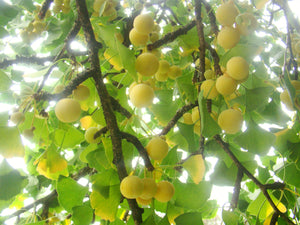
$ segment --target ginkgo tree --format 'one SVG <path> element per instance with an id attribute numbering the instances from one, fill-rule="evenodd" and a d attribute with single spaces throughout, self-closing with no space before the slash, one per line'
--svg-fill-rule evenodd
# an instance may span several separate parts
<path id="1" fill-rule="evenodd" d="M 300 23 L 287 0 L 124 0 L 0 0 L 0 96 L 1 107 L 0 118 L 0 224 L 70 224 L 81 225 L 96 224 L 175 225 L 207 224 L 220 215 L 225 225 L 244 224 L 299 224 L 300 154 L 300 126 L 299 121 L 300 99 L 299 63 L 300 57 Z M 228 204 L 219 205 L 218 200 L 211 198 L 214 185 L 224 187 L 232 187 Z M 21 159 L 26 167 L 22 169 L 13 164 Z"/>

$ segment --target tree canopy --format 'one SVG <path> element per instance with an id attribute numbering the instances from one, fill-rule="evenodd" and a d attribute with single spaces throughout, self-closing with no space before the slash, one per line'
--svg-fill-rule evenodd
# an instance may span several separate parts
<path id="1" fill-rule="evenodd" d="M 157 0 L 150 1 L 141 0 L 9 0 L 0 2 L 0 154 L 2 158 L 0 165 L 0 224 L 65 224 L 86 225 L 90 224 L 181 225 L 208 224 L 220 215 L 225 225 L 244 224 L 254 225 L 299 224 L 300 150 L 300 85 L 298 67 L 300 56 L 300 23 L 290 6 L 298 0 Z M 217 200 L 211 198 L 214 186 L 231 187 L 228 204 L 220 205 Z M 27 166 L 23 169 L 13 165 L 20 159 Z"/>

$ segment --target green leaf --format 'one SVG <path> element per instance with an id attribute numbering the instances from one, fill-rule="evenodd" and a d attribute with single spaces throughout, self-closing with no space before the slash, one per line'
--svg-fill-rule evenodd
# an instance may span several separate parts
<path id="1" fill-rule="evenodd" d="M 18 11 L 16 7 L 10 5 L 3 1 L 0 1 L 0 25 L 2 26 L 6 25 L 9 21 L 16 17 L 16 16 L 18 13 Z"/>
<path id="2" fill-rule="evenodd" d="M 17 127 L 10 127 L 0 126 L 0 138 L 1 136 L 0 143 L 0 153 L 4 158 L 19 157 L 23 157 L 25 152 L 24 153 L 24 148 L 22 143 L 19 131 Z"/>
<path id="3" fill-rule="evenodd" d="M 141 225 L 154 225 L 158 224 L 155 222 L 155 219 L 152 213 Z"/>
<path id="4" fill-rule="evenodd" d="M 198 137 L 194 132 L 194 125 L 190 125 L 178 122 L 177 121 L 177 125 L 179 129 L 179 130 L 182 135 L 186 140 L 188 144 L 189 148 L 189 152 L 193 152 L 198 150 L 198 146 L 199 140 L 198 142 Z"/>
<path id="5" fill-rule="evenodd" d="M 203 92 L 200 92 L 198 98 L 199 107 L 200 111 L 201 119 L 201 133 L 203 136 L 208 138 L 220 133 L 221 133 L 221 129 L 216 122 L 210 115 L 207 109 L 206 100 L 203 96 Z"/>
<path id="6" fill-rule="evenodd" d="M 4 70 L 0 70 L 0 81 L 1 79 L 0 86 L 0 92 L 2 92 L 7 91 L 10 87 L 12 83 L 11 79 L 7 76 L 5 72 L 2 71 Z"/>
<path id="7" fill-rule="evenodd" d="M 249 112 L 256 110 L 265 106 L 268 104 L 268 100 L 274 90 L 273 87 L 258 87 L 260 88 L 250 89 L 246 89 L 246 111 Z"/>
<path id="8" fill-rule="evenodd" d="M 93 191 L 96 191 L 100 193 L 103 197 L 108 198 L 109 196 L 109 191 L 111 186 L 115 185 L 119 185 L 120 183 L 118 175 L 116 171 L 112 169 L 108 169 L 110 170 L 106 170 L 100 173 L 98 173 L 92 176 L 92 185 Z"/>
<path id="9" fill-rule="evenodd" d="M 0 178 L 0 200 L 8 200 L 21 192 L 21 191 L 24 186 L 24 181 L 25 177 L 21 176 L 19 172 L 18 171 L 13 169 L 6 161 L 7 160 L 3 160 L 3 161 L 0 165 L 0 169 L 1 173 Z"/>
<path id="10" fill-rule="evenodd" d="M 108 160 L 106 156 L 106 154 L 103 146 L 99 144 L 98 149 L 97 149 L 91 152 L 86 155 L 86 158 L 90 167 L 94 168 L 98 171 L 102 171 L 104 168 L 107 169 L 111 168 L 111 164 Z"/>
<path id="11" fill-rule="evenodd" d="M 276 173 L 283 181 L 287 183 L 295 186 L 298 188 L 300 188 L 300 179 L 294 179 L 300 177 L 300 171 L 298 167 L 297 167 L 295 163 L 291 163 L 277 170 Z"/>
<path id="12" fill-rule="evenodd" d="M 87 158 L 86 158 L 89 153 L 97 149 L 98 145 L 97 147 L 97 144 L 89 144 L 81 153 L 79 157 L 82 162 L 87 163 L 88 163 L 88 162 Z"/>
<path id="13" fill-rule="evenodd" d="M 192 183 L 186 183 L 186 184 L 178 182 L 175 182 L 174 187 L 175 185 L 175 198 L 174 196 L 176 206 L 185 208 L 190 209 L 198 209 L 202 207 L 203 205 L 208 199 L 210 197 L 212 185 L 209 182 L 203 181 L 198 184 L 199 185 Z"/>
<path id="14" fill-rule="evenodd" d="M 228 225 L 234 225 L 238 224 L 239 218 L 239 216 L 234 213 L 235 212 L 224 210 L 223 208 L 222 213 L 222 218 L 225 224 Z"/>
<path id="15" fill-rule="evenodd" d="M 195 212 L 191 213 L 186 213 L 181 215 L 175 219 L 176 225 L 195 225 L 195 224 L 199 225 L 203 225 L 203 223 L 201 213 Z"/>
<path id="16" fill-rule="evenodd" d="M 58 200 L 61 205 L 62 206 L 69 212 L 71 212 L 73 207 L 82 205 L 83 200 L 85 196 L 88 192 L 88 188 L 82 186 L 72 179 L 67 177 L 60 176 L 57 182 L 56 188 L 57 190 L 58 196 Z"/>
<path id="17" fill-rule="evenodd" d="M 61 146 L 63 148 L 71 148 L 81 143 L 84 139 L 84 134 L 74 127 L 70 126 L 69 129 L 65 130 L 61 129 L 57 129 L 54 134 L 55 142 L 55 143 L 57 146 Z"/>
<path id="18" fill-rule="evenodd" d="M 75 206 L 77 207 L 73 207 L 72 219 L 75 225 L 87 225 L 91 224 L 91 223 L 93 219 L 93 211 L 91 207 L 87 206 Z"/>
<path id="19" fill-rule="evenodd" d="M 248 150 L 249 152 L 254 153 L 260 155 L 266 155 L 269 151 L 272 145 L 275 143 L 276 137 L 274 134 L 263 129 L 252 121 L 251 119 L 247 125 L 247 129 L 246 131 L 235 138 L 234 141 L 238 144 L 243 148 Z"/>
<path id="20" fill-rule="evenodd" d="M 104 117 L 103 110 L 104 109 L 100 108 L 95 112 L 93 113 L 92 118 L 96 123 L 102 125 L 102 126 L 106 126 L 106 122 Z"/>
<path id="21" fill-rule="evenodd" d="M 178 101 L 176 101 L 174 102 L 163 103 L 163 102 L 157 104 L 153 104 L 150 109 L 157 118 L 159 122 L 163 125 L 167 125 L 167 124 L 172 118 L 175 114 L 178 108 Z"/>
<path id="22" fill-rule="evenodd" d="M 32 0 L 14 0 L 11 2 L 15 4 L 23 7 L 29 11 L 34 11 L 36 8 L 34 5 Z"/>

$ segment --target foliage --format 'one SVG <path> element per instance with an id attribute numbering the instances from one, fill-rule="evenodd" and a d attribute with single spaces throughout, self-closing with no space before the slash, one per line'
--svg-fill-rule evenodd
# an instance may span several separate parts
<path id="1" fill-rule="evenodd" d="M 300 26 L 287 1 L 278 0 L 232 1 L 211 0 L 123 1 L 95 0 L 12 0 L 0 2 L 0 100 L 1 104 L 0 121 L 0 152 L 2 159 L 0 166 L 0 194 L 1 224 L 97 224 L 135 224 L 168 225 L 204 224 L 220 215 L 224 224 L 299 224 L 300 216 L 299 206 L 300 172 L 299 156 L 300 138 L 299 112 L 300 108 L 300 83 L 298 79 L 298 63 L 300 59 Z M 154 178 L 157 183 L 168 184 L 169 191 L 160 186 L 160 196 L 148 199 L 127 199 L 120 193 L 120 183 L 128 174 L 143 178 Z M 229 207 L 221 205 L 211 198 L 214 185 L 233 187 Z M 14 163 L 18 158 L 23 160 L 25 167 L 16 169 Z M 218 116 L 228 109 L 231 116 Z M 149 145 L 150 139 L 158 141 Z M 222 28 L 222 37 L 217 35 Z M 127 183 L 128 191 L 132 191 Z"/>

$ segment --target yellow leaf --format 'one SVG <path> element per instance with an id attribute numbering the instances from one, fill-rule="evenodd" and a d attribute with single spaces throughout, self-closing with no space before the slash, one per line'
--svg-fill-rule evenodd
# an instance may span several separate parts
<path id="1" fill-rule="evenodd" d="M 186 160 L 182 165 L 185 170 L 187 170 L 188 174 L 190 175 L 192 179 L 195 184 L 199 184 L 200 182 L 203 178 L 205 171 L 205 166 L 204 161 L 202 155 L 198 154 L 197 155 L 193 155 Z"/>

